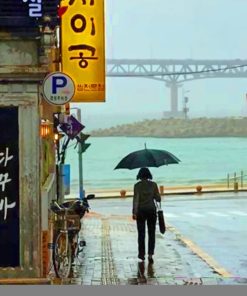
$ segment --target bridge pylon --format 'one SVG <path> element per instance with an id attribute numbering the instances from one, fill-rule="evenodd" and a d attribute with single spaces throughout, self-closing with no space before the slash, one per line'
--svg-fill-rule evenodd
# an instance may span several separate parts
<path id="1" fill-rule="evenodd" d="M 178 110 L 178 90 L 182 85 L 176 82 L 177 81 L 171 81 L 173 82 L 168 82 L 167 81 L 166 86 L 170 88 L 170 111 L 166 111 L 163 113 L 164 117 L 169 117 L 178 118 L 183 117 L 183 112 Z"/>

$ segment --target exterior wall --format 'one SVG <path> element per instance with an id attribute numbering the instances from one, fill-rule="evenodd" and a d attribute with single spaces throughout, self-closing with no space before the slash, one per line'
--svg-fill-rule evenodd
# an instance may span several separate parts
<path id="1" fill-rule="evenodd" d="M 53 138 L 53 133 L 47 138 L 41 138 L 40 133 L 40 127 L 41 119 L 48 120 L 52 128 L 54 112 L 59 112 L 60 108 L 51 106 L 44 101 L 40 95 L 41 85 L 44 78 L 48 72 L 58 69 L 56 63 L 51 64 L 52 56 L 52 48 L 54 48 L 54 31 L 41 32 L 39 38 L 23 38 L 9 32 L 0 31 L 0 107 L 11 106 L 18 106 L 19 114 L 19 188 L 20 208 L 19 212 L 20 224 L 20 266 L 16 268 L 0 268 L 0 278 L 35 278 L 47 275 L 49 262 L 48 245 L 50 238 L 48 221 L 49 203 L 56 195 L 55 156 L 55 152 Z M 24 32 L 20 36 L 25 36 Z"/>
<path id="2" fill-rule="evenodd" d="M 50 174 L 55 173 L 56 168 L 55 167 L 55 158 L 56 154 L 54 141 L 53 124 L 53 113 L 58 112 L 60 111 L 60 107 L 50 105 L 44 100 L 43 99 L 40 103 L 40 118 L 47 121 L 49 126 L 49 133 L 47 136 L 41 137 L 41 152 L 40 156 L 41 168 L 41 182 L 42 186 L 43 186 Z"/>
<path id="3" fill-rule="evenodd" d="M 8 84 L 0 85 L 0 107 L 13 106 L 18 107 L 19 113 L 19 182 L 20 208 L 19 212 L 20 226 L 20 267 L 14 268 L 0 268 L 0 278 L 39 277 L 41 273 L 41 247 L 40 236 L 36 234 L 41 233 L 40 200 L 40 188 L 39 171 L 40 167 L 39 160 L 39 116 L 38 99 L 37 86 L 34 84 L 14 84 L 10 83 Z"/>

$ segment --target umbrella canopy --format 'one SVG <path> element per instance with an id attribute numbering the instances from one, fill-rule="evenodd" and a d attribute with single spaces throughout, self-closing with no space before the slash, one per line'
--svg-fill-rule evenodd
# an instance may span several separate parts
<path id="1" fill-rule="evenodd" d="M 146 147 L 145 149 L 133 152 L 129 154 L 121 160 L 115 168 L 116 169 L 132 169 L 144 167 L 159 167 L 163 165 L 173 164 L 177 164 L 181 161 L 175 156 L 171 153 L 165 150 L 147 149 Z"/>

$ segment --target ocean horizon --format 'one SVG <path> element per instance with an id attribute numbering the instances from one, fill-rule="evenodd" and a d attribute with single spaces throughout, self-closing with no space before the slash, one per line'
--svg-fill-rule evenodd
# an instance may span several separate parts
<path id="1" fill-rule="evenodd" d="M 116 189 L 131 189 L 136 181 L 136 176 L 139 169 L 130 170 L 122 169 L 114 170 L 119 161 L 128 154 L 134 151 L 144 149 L 145 142 L 149 149 L 161 149 L 166 150 L 172 153 L 180 159 L 182 163 L 163 166 L 156 168 L 150 168 L 154 180 L 160 185 L 171 187 L 180 186 L 182 187 L 207 184 L 208 185 L 227 183 L 227 174 L 233 177 L 235 172 L 239 177 L 242 170 L 246 176 L 247 170 L 247 157 L 246 153 L 247 143 L 247 138 L 243 137 L 211 138 L 166 138 L 120 137 L 91 137 L 86 141 L 92 145 L 83 154 L 83 180 L 84 190 L 90 192 L 102 190 L 104 191 Z M 78 154 L 73 145 L 67 150 L 66 163 L 71 165 L 71 194 L 78 194 L 79 188 Z M 245 175 L 245 183 L 247 179 Z"/>

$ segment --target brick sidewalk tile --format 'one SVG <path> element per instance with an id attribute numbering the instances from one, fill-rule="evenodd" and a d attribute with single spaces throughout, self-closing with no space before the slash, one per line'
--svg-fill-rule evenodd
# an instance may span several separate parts
<path id="1" fill-rule="evenodd" d="M 104 217 L 95 213 L 83 219 L 82 229 L 80 234 L 86 241 L 86 246 L 79 260 L 82 264 L 75 267 L 73 280 L 75 284 L 90 285 L 192 285 L 212 285 L 232 283 L 232 279 L 223 279 L 215 274 L 209 266 L 187 248 L 183 246 L 173 233 L 168 230 L 164 236 L 158 233 L 158 226 L 156 236 L 156 246 L 154 258 L 154 264 L 148 264 L 147 260 L 143 263 L 138 262 L 137 253 L 137 234 L 135 222 L 131 220 L 129 216 L 122 217 L 122 215 L 119 220 L 117 215 Z"/>

